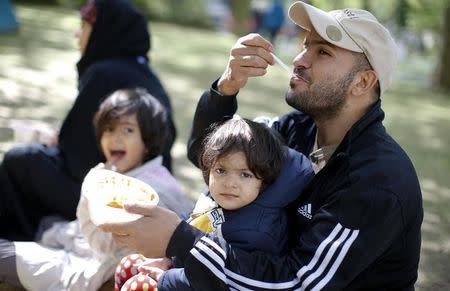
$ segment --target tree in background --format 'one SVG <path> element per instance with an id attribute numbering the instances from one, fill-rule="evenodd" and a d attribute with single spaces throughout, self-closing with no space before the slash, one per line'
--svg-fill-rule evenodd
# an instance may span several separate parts
<path id="1" fill-rule="evenodd" d="M 361 5 L 362 9 L 366 10 L 371 11 L 371 9 L 370 0 L 361 0 Z"/>
<path id="2" fill-rule="evenodd" d="M 229 2 L 234 21 L 233 24 L 233 31 L 236 35 L 241 36 L 247 33 L 248 31 L 247 22 L 249 18 L 250 14 L 250 8 L 251 0 L 230 0 Z"/>
<path id="3" fill-rule="evenodd" d="M 442 40 L 440 52 L 440 59 L 439 59 L 435 75 L 435 84 L 440 88 L 446 91 L 450 92 L 450 50 L 448 49 L 450 46 L 450 1 L 449 1 L 443 15 L 444 23 L 442 29 Z"/>
<path id="4" fill-rule="evenodd" d="M 399 28 L 403 28 L 407 27 L 408 16 L 409 12 L 409 4 L 407 0 L 398 0 L 394 13 L 394 18 L 396 23 Z"/>

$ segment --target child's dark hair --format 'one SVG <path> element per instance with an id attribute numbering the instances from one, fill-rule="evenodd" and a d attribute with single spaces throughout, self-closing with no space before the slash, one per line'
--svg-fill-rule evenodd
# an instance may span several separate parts
<path id="1" fill-rule="evenodd" d="M 99 109 L 94 117 L 94 124 L 97 140 L 99 144 L 103 133 L 109 126 L 113 126 L 121 117 L 129 115 L 136 114 L 138 124 L 143 142 L 148 152 L 144 159 L 146 161 L 154 158 L 162 153 L 165 145 L 168 133 L 168 129 L 167 112 L 163 105 L 154 97 L 144 89 L 140 88 L 134 89 L 123 89 L 115 91 L 102 102 Z"/>
<path id="2" fill-rule="evenodd" d="M 203 142 L 202 151 L 199 156 L 199 166 L 202 171 L 205 182 L 209 185 L 209 173 L 215 162 L 219 159 L 229 154 L 237 152 L 243 152 L 247 159 L 249 170 L 253 172 L 257 178 L 262 180 L 262 189 L 273 182 L 278 175 L 281 169 L 284 157 L 284 153 L 281 143 L 271 130 L 264 125 L 247 119 L 239 118 L 233 118 L 221 123 L 215 124 L 210 128 L 209 133 Z"/>

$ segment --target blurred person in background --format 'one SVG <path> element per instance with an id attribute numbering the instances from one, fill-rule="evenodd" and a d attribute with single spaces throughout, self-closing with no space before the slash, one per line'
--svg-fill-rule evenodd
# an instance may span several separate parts
<path id="1" fill-rule="evenodd" d="M 233 17 L 230 9 L 230 5 L 228 0 L 210 0 L 206 2 L 206 7 L 207 13 L 215 29 L 220 32 L 228 32 L 232 30 L 233 22 Z"/>
<path id="2" fill-rule="evenodd" d="M 168 113 L 168 126 L 169 130 L 167 142 L 163 152 L 163 163 L 170 171 L 171 167 L 170 151 L 176 134 L 169 97 L 158 77 L 149 66 L 148 54 L 150 47 L 150 38 L 147 21 L 142 14 L 135 9 L 128 0 L 89 0 L 81 10 L 81 29 L 75 33 L 79 43 L 81 57 L 77 64 L 79 93 L 63 122 L 59 135 L 45 144 L 39 143 L 25 144 L 14 147 L 6 153 L 0 167 L 0 238 L 15 240 L 34 240 L 41 219 L 48 216 L 63 220 L 71 220 L 75 218 L 77 204 L 79 200 L 81 183 L 88 171 L 104 159 L 96 141 L 92 120 L 100 104 L 105 97 L 118 89 L 140 87 L 145 89 L 162 103 Z"/>
<path id="3" fill-rule="evenodd" d="M 18 24 L 16 18 L 11 2 L 8 0 L 0 0 L 0 33 L 3 32 L 7 32 L 16 30 L 18 28 Z"/>
<path id="4" fill-rule="evenodd" d="M 263 2 L 256 0 L 252 0 L 250 4 L 250 8 L 251 14 L 250 12 L 249 27 L 249 32 L 261 33 L 263 22 L 263 17 L 265 6 L 264 2 Z"/>
<path id="5" fill-rule="evenodd" d="M 272 0 L 271 2 L 264 12 L 262 18 L 262 28 L 268 35 L 269 40 L 274 46 L 275 44 L 276 38 L 283 26 L 285 19 L 284 8 L 282 0 Z"/>

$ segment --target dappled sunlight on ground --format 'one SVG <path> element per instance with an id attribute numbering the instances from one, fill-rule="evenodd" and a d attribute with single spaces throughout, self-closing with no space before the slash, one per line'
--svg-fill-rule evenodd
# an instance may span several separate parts
<path id="1" fill-rule="evenodd" d="M 424 84 L 422 74 L 410 72 L 402 75 L 408 78 L 418 78 L 413 83 L 400 80 L 383 100 L 387 116 L 385 124 L 390 132 L 404 148 L 411 158 L 420 178 L 424 204 L 424 220 L 422 228 L 422 247 L 419 278 L 417 285 L 417 290 L 450 290 L 450 235 L 450 121 L 450 96 L 424 89 L 420 84 Z"/>
<path id="2" fill-rule="evenodd" d="M 448 275 L 450 272 L 450 265 L 447 263 L 450 258 L 450 213 L 449 209 L 450 203 L 450 188 L 441 186 L 431 179 L 422 179 L 421 183 L 424 199 L 424 220 L 422 228 L 423 239 L 422 244 L 422 253 L 420 265 L 421 269 L 418 287 L 424 287 L 423 290 L 428 290 L 432 288 L 435 290 L 449 290 L 450 284 L 450 278 Z"/>

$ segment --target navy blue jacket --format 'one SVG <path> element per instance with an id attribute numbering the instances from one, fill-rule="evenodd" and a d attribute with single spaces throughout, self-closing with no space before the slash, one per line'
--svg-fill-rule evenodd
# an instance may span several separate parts
<path id="1" fill-rule="evenodd" d="M 288 208 L 290 228 L 290 252 L 282 257 L 262 252 L 247 252 L 233 247 L 217 237 L 205 235 L 183 222 L 176 229 L 169 243 L 166 256 L 175 256 L 183 262 L 187 278 L 195 290 L 295 290 L 414 290 L 420 254 L 421 234 L 420 230 L 423 217 L 422 197 L 417 175 L 409 158 L 401 148 L 387 133 L 382 123 L 384 115 L 379 100 L 348 132 L 324 168 L 316 174 L 306 190 Z M 236 96 L 222 96 L 216 90 L 212 89 L 201 96 L 194 119 L 194 126 L 189 144 L 189 155 L 194 161 L 205 130 L 210 123 L 227 116 L 231 117 L 237 110 Z M 311 118 L 299 111 L 294 111 L 279 118 L 272 126 L 286 139 L 288 146 L 306 155 L 312 151 L 316 130 Z"/>
<path id="2" fill-rule="evenodd" d="M 290 203 L 296 199 L 311 181 L 313 174 L 310 161 L 303 155 L 293 150 L 289 149 L 281 171 L 279 177 L 251 203 L 239 209 L 231 211 L 223 209 L 225 220 L 221 228 L 222 234 L 225 240 L 234 247 L 249 251 L 259 250 L 277 254 L 285 253 L 287 249 L 288 231 L 288 225 L 286 212 L 284 208 Z"/>

